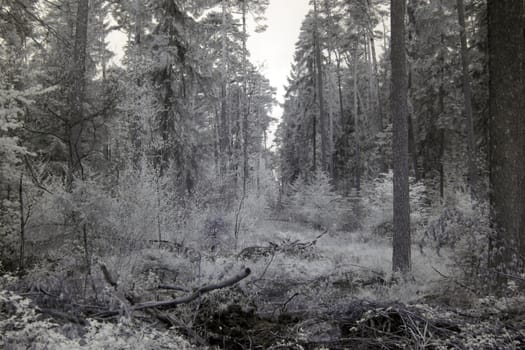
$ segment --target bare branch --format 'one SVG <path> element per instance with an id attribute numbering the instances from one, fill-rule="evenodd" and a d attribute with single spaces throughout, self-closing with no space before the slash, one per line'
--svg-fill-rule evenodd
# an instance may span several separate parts
<path id="1" fill-rule="evenodd" d="M 139 304 L 132 307 L 131 311 L 145 310 L 151 308 L 168 308 L 194 301 L 202 295 L 211 291 L 228 287 L 237 283 L 250 275 L 251 271 L 248 267 L 237 275 L 231 278 L 221 282 L 201 287 L 191 294 L 177 299 L 162 301 L 152 301 Z M 95 315 L 101 318 L 111 317 L 117 315 L 122 311 L 119 310 L 112 310 Z"/>

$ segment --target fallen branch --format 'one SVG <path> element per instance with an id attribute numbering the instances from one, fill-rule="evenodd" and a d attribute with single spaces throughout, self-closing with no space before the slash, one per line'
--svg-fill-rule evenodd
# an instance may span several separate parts
<path id="1" fill-rule="evenodd" d="M 490 269 L 490 271 L 492 271 L 499 275 L 518 281 L 523 282 L 525 282 L 525 279 L 521 277 L 514 275 L 502 272 L 495 269 Z"/>
<path id="2" fill-rule="evenodd" d="M 237 283 L 250 275 L 251 271 L 248 267 L 237 275 L 222 282 L 201 287 L 189 295 L 176 299 L 164 301 L 152 301 L 134 305 L 129 311 L 136 311 L 151 308 L 168 308 L 194 301 L 202 295 L 211 291 L 228 287 Z M 117 315 L 122 311 L 119 310 L 112 310 L 96 315 L 98 317 L 109 317 Z"/>
<path id="3" fill-rule="evenodd" d="M 244 258 L 250 258 L 250 256 L 256 254 L 262 256 L 273 255 L 277 252 L 289 253 L 295 250 L 305 250 L 314 246 L 320 238 L 329 233 L 329 231 L 325 230 L 311 241 L 303 242 L 296 240 L 291 242 L 286 239 L 279 244 L 272 242 L 268 242 L 268 246 L 250 246 L 243 249 L 237 254 L 237 259 Z"/>
<path id="4" fill-rule="evenodd" d="M 158 289 L 167 290 L 172 290 L 184 292 L 189 293 L 192 291 L 188 289 L 183 287 L 167 285 L 160 285 L 156 288 Z"/>
<path id="5" fill-rule="evenodd" d="M 175 318 L 167 314 L 161 312 L 157 310 L 149 310 L 147 311 L 161 321 L 171 326 L 177 327 L 185 332 L 187 336 L 189 336 L 193 338 L 199 346 L 206 347 L 210 346 L 205 339 L 198 335 L 192 328 Z"/>
<path id="6" fill-rule="evenodd" d="M 297 293 L 297 292 L 289 298 L 287 300 L 282 306 L 281 309 L 281 313 L 284 313 L 286 309 L 288 304 L 296 297 L 300 295 L 300 293 Z"/>
<path id="7" fill-rule="evenodd" d="M 72 314 L 53 309 L 45 308 L 40 308 L 39 311 L 43 314 L 47 315 L 56 319 L 60 319 L 64 320 L 68 322 L 82 325 L 86 325 L 87 324 L 86 320 L 80 317 L 78 317 Z"/>
<path id="8" fill-rule="evenodd" d="M 432 266 L 432 269 L 442 277 L 450 280 L 459 286 L 474 294 L 475 295 L 477 295 L 477 291 L 469 287 L 453 278 L 444 274 Z"/>

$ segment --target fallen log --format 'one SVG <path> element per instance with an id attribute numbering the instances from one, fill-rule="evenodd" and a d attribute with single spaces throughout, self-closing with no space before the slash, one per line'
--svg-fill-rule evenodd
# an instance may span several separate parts
<path id="1" fill-rule="evenodd" d="M 180 298 L 164 301 L 153 301 L 137 304 L 130 308 L 130 311 L 137 311 L 152 308 L 167 308 L 182 304 L 188 303 L 194 301 L 202 295 L 211 291 L 231 286 L 239 282 L 250 275 L 251 271 L 248 267 L 237 275 L 221 282 L 201 287 L 189 295 Z M 95 317 L 103 318 L 115 316 L 120 314 L 122 310 L 111 310 L 95 315 Z"/>

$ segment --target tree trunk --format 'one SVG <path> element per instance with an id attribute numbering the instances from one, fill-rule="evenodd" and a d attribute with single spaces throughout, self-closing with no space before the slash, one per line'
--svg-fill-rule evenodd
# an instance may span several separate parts
<path id="1" fill-rule="evenodd" d="M 140 111 L 137 111 L 133 116 L 131 135 L 133 148 L 132 153 L 132 159 L 133 165 L 136 170 L 140 170 L 142 158 L 143 157 L 141 132 L 142 124 L 142 117 Z M 140 61 L 135 63 L 139 65 L 142 60 L 142 49 L 143 27 L 143 11 L 142 0 L 135 0 L 135 8 L 134 10 L 135 22 L 134 45 L 137 52 L 137 56 Z M 137 76 L 136 83 L 138 87 L 142 87 L 142 80 L 140 75 Z"/>
<path id="2" fill-rule="evenodd" d="M 71 82 L 69 101 L 68 100 L 70 113 L 69 122 L 67 126 L 68 144 L 68 157 L 67 190 L 72 191 L 73 178 L 79 170 L 82 177 L 82 163 L 81 142 L 83 126 L 83 106 L 85 98 L 85 85 L 86 57 L 87 39 L 89 0 L 78 0 L 77 7 L 75 35 L 73 57 L 71 64 Z"/>
<path id="3" fill-rule="evenodd" d="M 246 43 L 247 39 L 246 20 L 246 14 L 247 10 L 246 5 L 247 0 L 242 0 L 242 16 L 243 38 L 243 57 L 242 61 L 243 79 L 243 86 L 242 109 L 243 119 L 242 124 L 243 128 L 243 197 L 246 192 L 246 187 L 249 175 L 249 170 L 248 145 L 248 138 L 249 134 L 248 129 L 248 116 L 249 112 L 248 108 L 247 89 L 247 52 Z"/>
<path id="4" fill-rule="evenodd" d="M 314 174 L 317 170 L 317 123 L 316 119 L 317 119 L 315 114 L 313 114 L 312 117 L 312 171 Z"/>
<path id="5" fill-rule="evenodd" d="M 222 22 L 221 26 L 222 30 L 222 40 L 221 38 L 222 45 L 221 52 L 222 50 L 221 81 L 220 117 L 219 134 L 219 147 L 220 169 L 221 176 L 225 176 L 228 168 L 228 164 L 230 141 L 230 136 L 227 112 L 227 100 L 228 96 L 227 89 L 227 73 L 228 75 L 227 56 L 227 7 L 226 0 L 222 0 Z"/>
<path id="6" fill-rule="evenodd" d="M 445 51 L 446 49 L 444 45 L 444 34 L 442 28 L 440 36 L 441 45 L 439 63 L 440 61 L 440 78 L 439 85 L 438 100 L 439 118 L 443 118 L 445 111 L 445 65 Z M 444 160 L 445 152 L 445 145 L 446 137 L 445 128 L 441 126 L 439 140 L 440 144 L 439 155 L 439 186 L 440 196 L 442 203 L 444 202 L 445 182 Z M 442 0 L 440 0 L 440 15 L 443 19 L 443 9 Z"/>
<path id="7" fill-rule="evenodd" d="M 317 2 L 318 1 L 314 0 L 314 31 L 315 55 L 317 71 L 317 84 L 319 107 L 319 113 L 321 144 L 321 167 L 322 171 L 329 171 L 328 163 L 327 158 L 327 146 L 328 142 L 326 122 L 326 115 L 324 103 L 323 92 L 323 73 L 321 56 L 320 37 L 319 39 L 318 21 Z"/>
<path id="8" fill-rule="evenodd" d="M 408 109 L 407 107 L 407 115 L 409 143 L 409 153 L 412 159 L 412 165 L 414 173 L 415 180 L 418 181 L 420 180 L 420 176 L 418 170 L 417 144 L 416 139 L 416 131 L 414 125 L 412 113 L 414 109 L 413 107 L 412 88 L 412 71 L 410 65 L 408 68 L 409 72 L 408 73 L 408 82 L 407 93 L 409 94 L 412 108 Z"/>
<path id="9" fill-rule="evenodd" d="M 336 58 L 337 60 L 337 82 L 338 88 L 339 106 L 340 112 L 339 110 L 340 116 L 340 122 L 343 123 L 344 117 L 344 105 L 343 98 L 342 85 L 341 66 L 340 68 L 341 62 L 341 58 L 339 54 L 338 54 Z"/>
<path id="10" fill-rule="evenodd" d="M 360 192 L 361 172 L 361 161 L 360 138 L 360 133 L 358 111 L 359 113 L 358 102 L 357 77 L 357 67 L 358 61 L 357 56 L 359 44 L 357 40 L 356 45 L 354 50 L 353 69 L 353 102 L 354 106 L 353 110 L 354 114 L 354 131 L 356 146 L 355 144 L 356 149 L 355 180 L 355 186 L 357 191 Z"/>
<path id="11" fill-rule="evenodd" d="M 460 29 L 461 55 L 463 80 L 464 106 L 467 125 L 467 141 L 468 149 L 467 156 L 468 162 L 469 184 L 474 191 L 477 183 L 477 171 L 475 163 L 476 158 L 475 139 L 472 105 L 471 79 L 469 73 L 469 61 L 466 34 L 464 7 L 463 0 L 457 0 L 458 14 L 458 18 Z"/>
<path id="12" fill-rule="evenodd" d="M 26 222 L 25 213 L 23 193 L 23 171 L 20 176 L 19 185 L 19 204 L 20 226 L 20 231 L 19 254 L 19 274 L 23 274 L 24 270 L 25 248 L 25 226 Z"/>
<path id="13" fill-rule="evenodd" d="M 372 62 L 373 66 L 373 74 L 374 86 L 375 90 L 374 95 L 375 101 L 377 105 L 378 121 L 378 126 L 380 131 L 384 130 L 383 129 L 383 110 L 380 91 L 379 86 L 379 78 L 378 71 L 377 56 L 375 46 L 374 30 L 370 21 L 370 6 L 371 8 L 370 0 L 367 0 L 367 9 L 369 21 L 367 22 L 369 35 Z"/>
<path id="14" fill-rule="evenodd" d="M 393 163 L 394 173 L 393 184 L 394 206 L 393 211 L 394 225 L 393 248 L 393 271 L 399 271 L 407 274 L 411 269 L 411 249 L 410 226 L 409 191 L 408 175 L 409 171 L 408 150 L 407 97 L 407 87 L 405 41 L 405 25 L 404 21 L 406 6 L 405 0 L 391 0 L 391 64 L 392 68 L 391 85 L 391 104 L 393 124 Z"/>
<path id="15" fill-rule="evenodd" d="M 489 36 L 489 72 L 490 76 L 489 87 L 490 129 L 490 177 L 491 189 L 490 196 L 493 212 L 493 218 L 497 234 L 496 241 L 492 243 L 498 248 L 505 247 L 501 256 L 493 257 L 493 264 L 510 263 L 512 257 L 516 252 L 523 262 L 525 255 L 525 100 L 525 6 L 523 0 L 488 0 Z M 513 251 L 516 246 L 517 252 Z"/>

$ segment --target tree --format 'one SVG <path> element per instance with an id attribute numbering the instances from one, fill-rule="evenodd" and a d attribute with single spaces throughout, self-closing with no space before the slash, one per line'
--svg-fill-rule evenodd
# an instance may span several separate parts
<path id="1" fill-rule="evenodd" d="M 490 196 L 493 212 L 493 218 L 497 234 L 494 246 L 500 249 L 501 255 L 495 257 L 495 263 L 510 263 L 512 256 L 517 253 L 523 264 L 525 255 L 525 90 L 525 5 L 523 0 L 488 0 L 489 66 L 490 150 L 490 179 L 491 189 Z M 517 252 L 510 250 L 512 246 L 517 247 Z"/>
<path id="2" fill-rule="evenodd" d="M 408 177 L 409 173 L 408 150 L 407 94 L 407 78 L 405 44 L 405 16 L 406 4 L 405 0 L 391 0 L 391 63 L 392 67 L 391 88 L 391 107 L 393 127 L 393 153 L 394 157 L 393 164 L 394 171 L 393 184 L 394 203 L 393 214 L 394 221 L 393 252 L 393 270 L 405 273 L 411 270 L 411 249 L 410 226 L 409 191 Z"/>
<path id="3" fill-rule="evenodd" d="M 66 126 L 67 130 L 66 135 L 68 142 L 68 165 L 67 182 L 68 190 L 72 189 L 74 174 L 80 171 L 82 177 L 84 176 L 82 165 L 83 154 L 79 147 L 80 146 L 84 127 L 84 112 L 83 107 L 85 98 L 86 82 L 85 76 L 86 72 L 86 62 L 87 48 L 89 0 L 79 0 L 77 3 L 77 10 L 74 42 L 73 55 L 71 65 L 71 71 L 69 91 L 69 120 Z"/>
<path id="4" fill-rule="evenodd" d="M 460 28 L 460 34 L 462 70 L 463 82 L 464 104 L 464 109 L 467 125 L 467 142 L 468 148 L 467 152 L 468 166 L 469 181 L 472 188 L 476 188 L 477 178 L 477 171 L 475 163 L 476 155 L 473 117 L 472 104 L 472 95 L 471 82 L 469 70 L 470 59 L 469 58 L 467 43 L 465 19 L 465 13 L 463 0 L 457 0 L 458 21 Z"/>
<path id="5" fill-rule="evenodd" d="M 315 56 L 316 76 L 317 94 L 319 109 L 319 114 L 321 142 L 321 167 L 322 171 L 328 171 L 332 168 L 328 164 L 332 162 L 327 159 L 328 138 L 326 120 L 325 104 L 323 94 L 324 87 L 323 82 L 323 63 L 321 57 L 321 44 L 319 34 L 319 25 L 317 1 L 313 0 L 314 10 L 313 15 L 314 13 L 313 27 Z"/>

